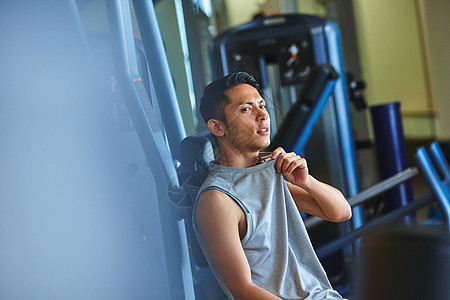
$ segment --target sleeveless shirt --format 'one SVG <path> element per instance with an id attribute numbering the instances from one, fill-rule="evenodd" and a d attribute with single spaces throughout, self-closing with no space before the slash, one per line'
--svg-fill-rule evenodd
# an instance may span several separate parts
<path id="1" fill-rule="evenodd" d="M 251 269 L 251 276 L 253 283 L 284 299 L 342 299 L 338 292 L 332 289 L 324 270 L 314 251 L 302 219 L 282 175 L 275 170 L 275 159 L 249 168 L 237 168 L 222 166 L 215 163 L 211 163 L 208 177 L 200 188 L 197 198 L 204 192 L 211 189 L 216 189 L 228 195 L 237 202 L 245 214 L 247 225 L 247 232 L 241 243 Z M 195 208 L 194 206 L 193 218 L 194 230 L 200 245 L 206 257 L 217 280 L 228 297 L 234 299 L 220 275 L 213 267 L 206 245 L 195 223 Z"/>

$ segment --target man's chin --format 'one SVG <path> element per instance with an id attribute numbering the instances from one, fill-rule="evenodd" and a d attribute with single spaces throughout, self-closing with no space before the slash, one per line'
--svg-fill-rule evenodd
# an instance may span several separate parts
<path id="1" fill-rule="evenodd" d="M 268 142 L 261 143 L 260 149 L 263 150 L 267 148 L 270 144 L 270 140 L 266 141 Z"/>

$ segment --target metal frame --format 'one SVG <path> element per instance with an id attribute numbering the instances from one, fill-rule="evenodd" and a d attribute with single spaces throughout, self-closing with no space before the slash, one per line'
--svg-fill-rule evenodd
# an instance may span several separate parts
<path id="1" fill-rule="evenodd" d="M 323 258 L 342 248 L 346 246 L 365 235 L 397 221 L 403 217 L 412 213 L 424 207 L 428 204 L 432 203 L 433 199 L 433 194 L 426 194 L 405 206 L 397 209 L 386 214 L 368 223 L 354 231 L 349 234 L 342 237 L 334 240 L 319 248 L 318 248 L 316 252 L 319 258 Z"/>
<path id="2" fill-rule="evenodd" d="M 355 148 L 352 136 L 349 108 L 349 98 L 346 84 L 345 69 L 340 33 L 339 29 L 335 23 L 327 20 L 325 27 L 326 45 L 328 60 L 336 69 L 340 76 L 336 84 L 334 92 L 334 101 L 338 126 L 340 142 L 344 166 L 344 173 L 346 177 L 347 190 L 348 196 L 353 196 L 359 191 L 359 183 L 355 159 Z M 353 228 L 358 228 L 362 226 L 364 222 L 363 213 L 360 207 L 353 209 L 353 218 L 352 220 Z"/>
<path id="3" fill-rule="evenodd" d="M 434 142 L 427 151 L 423 146 L 416 153 L 415 158 L 422 173 L 424 174 L 433 193 L 443 209 L 444 217 L 446 221 L 448 229 L 450 230 L 450 168 L 437 142 Z"/>
<path id="4" fill-rule="evenodd" d="M 429 183 L 432 193 L 421 197 L 368 223 L 349 234 L 336 239 L 317 249 L 317 253 L 320 258 L 325 257 L 355 241 L 367 233 L 372 232 L 396 221 L 403 217 L 408 215 L 429 204 L 435 199 L 439 202 L 443 210 L 446 226 L 450 233 L 450 167 L 441 150 L 438 143 L 434 142 L 428 150 L 424 147 L 419 148 L 415 156 L 418 166 L 409 168 L 391 177 L 384 180 L 352 197 L 348 200 L 351 206 L 356 206 L 371 200 L 373 197 L 385 192 L 421 173 Z M 325 221 L 316 217 L 311 217 L 304 221 L 309 229 Z"/>
<path id="5" fill-rule="evenodd" d="M 153 5 L 153 2 L 144 0 L 133 0 L 132 2 L 135 9 L 135 13 L 141 34 L 145 52 L 148 60 L 150 72 L 152 76 L 152 80 L 157 89 L 155 89 L 161 110 L 161 114 L 163 118 L 169 144 L 173 158 L 180 160 L 179 146 L 181 142 L 186 136 L 185 130 L 172 78 L 169 67 L 167 58 Z"/>
<path id="6" fill-rule="evenodd" d="M 419 170 L 415 167 L 411 167 L 409 168 L 370 187 L 353 196 L 348 199 L 349 204 L 353 207 L 364 203 L 374 197 L 410 179 L 419 174 Z M 324 220 L 315 216 L 310 216 L 305 221 L 305 226 L 309 229 L 314 227 L 324 222 Z"/>
<path id="7" fill-rule="evenodd" d="M 170 201 L 168 191 L 178 186 L 178 179 L 172 155 L 179 153 L 179 144 L 185 135 L 181 116 L 174 91 L 169 69 L 157 23 L 152 1 L 132 1 L 140 12 L 138 19 L 144 34 L 147 35 L 144 41 L 144 46 L 152 76 L 151 80 L 156 88 L 156 93 L 163 114 L 164 124 L 167 128 L 167 138 L 162 124 L 155 124 L 153 117 L 157 112 L 153 110 L 152 100 L 147 93 L 138 70 L 134 42 L 129 0 L 112 0 L 106 2 L 114 62 L 118 83 L 128 108 L 147 160 L 147 165 L 153 170 L 164 170 L 158 174 L 154 176 L 158 204 L 161 226 L 164 230 L 162 237 L 162 245 L 164 249 L 170 295 L 171 299 L 195 299 L 188 250 L 187 239 L 183 221 L 177 221 L 176 211 Z"/>
<path id="8" fill-rule="evenodd" d="M 267 150 L 274 151 L 276 147 L 280 146 L 286 149 L 293 149 L 297 153 L 301 153 L 307 142 L 311 134 L 316 123 L 317 123 L 324 108 L 327 104 L 336 82 L 339 76 L 331 65 L 327 64 L 315 65 L 312 69 L 308 81 L 305 85 L 299 100 L 291 107 L 287 115 L 280 126 L 279 130 Z M 290 128 L 297 128 L 298 131 L 291 131 Z"/>

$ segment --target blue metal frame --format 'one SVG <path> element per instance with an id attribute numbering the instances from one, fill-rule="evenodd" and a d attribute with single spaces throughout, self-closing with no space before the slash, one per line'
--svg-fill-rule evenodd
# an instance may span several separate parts
<path id="1" fill-rule="evenodd" d="M 144 86 L 138 71 L 131 18 L 130 5 L 128 0 L 112 0 L 106 2 L 116 74 L 119 85 L 133 121 L 134 126 L 138 135 L 149 166 L 153 171 L 158 170 L 163 172 L 154 175 L 157 196 L 154 200 L 158 202 L 161 226 L 164 230 L 162 237 L 162 246 L 166 255 L 165 260 L 167 270 L 171 299 L 195 299 L 192 276 L 189 259 L 187 241 L 183 220 L 178 222 L 174 208 L 170 202 L 168 190 L 178 187 L 178 178 L 171 153 L 168 147 L 165 133 L 161 124 L 154 124 L 151 117 L 156 113 Z M 176 114 L 173 120 L 164 120 L 164 125 L 172 126 L 168 134 L 174 144 L 171 149 L 178 151 L 184 128 L 180 124 L 182 120 L 178 107 L 170 107 L 164 106 L 162 110 L 172 110 L 168 114 Z M 160 98 L 175 94 L 170 91 L 170 83 L 161 83 L 166 77 L 162 74 L 155 73 L 159 76 L 152 76 L 153 85 L 158 84 L 157 94 L 160 104 L 171 99 Z M 152 61 L 166 59 L 162 42 L 153 46 L 158 47 L 152 55 Z M 150 11 L 148 18 L 156 21 L 151 1 L 144 7 Z M 158 25 L 147 20 L 152 28 L 152 33 L 157 35 Z M 172 105 L 176 106 L 176 96 Z M 158 64 L 164 66 L 163 61 Z M 161 71 L 155 66 L 157 72 Z M 154 78 L 158 78 L 156 83 Z"/>
<path id="2" fill-rule="evenodd" d="M 434 142 L 430 145 L 429 149 L 429 152 L 434 163 L 440 173 L 445 181 L 448 183 L 450 182 L 450 167 L 448 162 L 444 155 L 444 154 L 439 145 L 438 142 Z"/>
<path id="3" fill-rule="evenodd" d="M 186 137 L 186 133 L 177 98 L 167 58 L 152 1 L 142 0 L 132 0 L 143 43 L 154 85 L 159 88 L 155 89 L 161 110 L 161 113 L 167 133 L 167 138 L 169 142 L 170 149 L 174 158 L 180 160 L 179 146 L 182 140 Z"/>
<path id="4" fill-rule="evenodd" d="M 410 179 L 419 174 L 419 170 L 415 167 L 411 167 L 402 171 L 370 187 L 349 198 L 348 199 L 348 203 L 353 207 L 364 203 L 375 196 L 383 193 L 404 182 Z M 308 229 L 313 227 L 321 223 L 325 222 L 325 220 L 315 216 L 311 216 L 305 220 L 305 225 Z"/>
<path id="5" fill-rule="evenodd" d="M 436 199 L 442 207 L 448 231 L 450 231 L 450 170 L 449 165 L 438 143 L 434 142 L 427 150 L 423 147 L 419 148 L 415 155 L 418 166 L 422 174 L 428 182 L 432 192 L 414 200 L 381 216 L 349 234 L 336 239 L 317 249 L 317 253 L 320 258 L 325 257 L 342 248 L 363 236 L 397 221 L 401 218 L 415 212 L 420 209 L 431 203 Z M 353 205 L 358 205 L 371 199 L 378 194 L 383 193 L 399 184 L 409 180 L 412 177 L 418 174 L 417 168 L 409 168 L 365 190 L 351 198 L 349 202 Z M 305 222 L 308 228 L 313 226 L 321 221 L 315 218 Z"/>
<path id="6" fill-rule="evenodd" d="M 367 223 L 349 234 L 336 239 L 318 248 L 316 252 L 319 258 L 324 258 L 342 248 L 343 248 L 363 236 L 399 221 L 403 217 L 415 212 L 420 209 L 433 202 L 433 195 L 429 193 L 409 203 L 405 206 L 389 212 Z"/>
<path id="7" fill-rule="evenodd" d="M 334 92 L 334 100 L 340 140 L 347 186 L 348 196 L 353 196 L 359 191 L 359 183 L 355 159 L 355 155 L 354 144 L 352 136 L 349 108 L 349 98 L 346 84 L 345 67 L 343 60 L 343 54 L 339 28 L 332 21 L 326 21 L 324 32 L 326 39 L 327 58 L 341 77 L 337 80 Z M 354 229 L 361 227 L 364 222 L 362 207 L 354 207 L 352 220 Z"/>
<path id="8" fill-rule="evenodd" d="M 449 230 L 450 230 L 450 177 L 447 176 L 450 174 L 450 169 L 442 153 L 438 144 L 434 143 L 429 152 L 434 161 L 438 162 L 437 165 L 433 164 L 432 160 L 424 147 L 421 147 L 416 153 L 415 157 L 419 168 L 426 178 L 431 189 L 434 195 L 441 205 L 443 209 L 443 213 Z M 436 166 L 444 175 L 442 180 L 441 177 L 436 169 Z"/>
<path id="9" fill-rule="evenodd" d="M 319 119 L 321 115 L 323 110 L 327 104 L 331 93 L 335 86 L 336 82 L 337 81 L 333 80 L 328 82 L 326 87 L 323 92 L 321 97 L 316 105 L 312 114 L 294 147 L 294 152 L 298 153 L 302 153 L 303 150 L 313 130 L 315 125 Z"/>
<path id="10" fill-rule="evenodd" d="M 326 105 L 327 105 L 330 95 L 339 76 L 331 65 L 327 64 L 314 65 L 310 72 L 308 79 L 303 88 L 299 100 L 291 106 L 281 125 L 279 125 L 278 132 L 272 140 L 271 144 L 266 151 L 274 151 L 276 147 L 280 146 L 287 150 L 302 153 L 305 146 Z M 296 131 L 291 131 L 291 128 L 296 128 Z"/>

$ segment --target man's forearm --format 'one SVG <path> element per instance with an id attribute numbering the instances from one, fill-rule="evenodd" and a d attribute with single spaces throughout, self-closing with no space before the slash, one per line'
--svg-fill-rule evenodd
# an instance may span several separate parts
<path id="1" fill-rule="evenodd" d="M 233 293 L 233 290 L 232 292 L 234 299 L 239 300 L 237 299 L 254 300 L 277 300 L 282 299 L 276 296 L 264 289 L 254 284 L 250 284 L 246 286 L 241 288 Z"/>
<path id="2" fill-rule="evenodd" d="M 345 198 L 339 190 L 316 179 L 313 176 L 309 175 L 309 178 L 305 185 L 301 187 L 306 191 L 307 191 L 317 204 L 327 219 L 332 221 L 337 222 L 348 220 L 351 216 L 351 208 Z"/>

